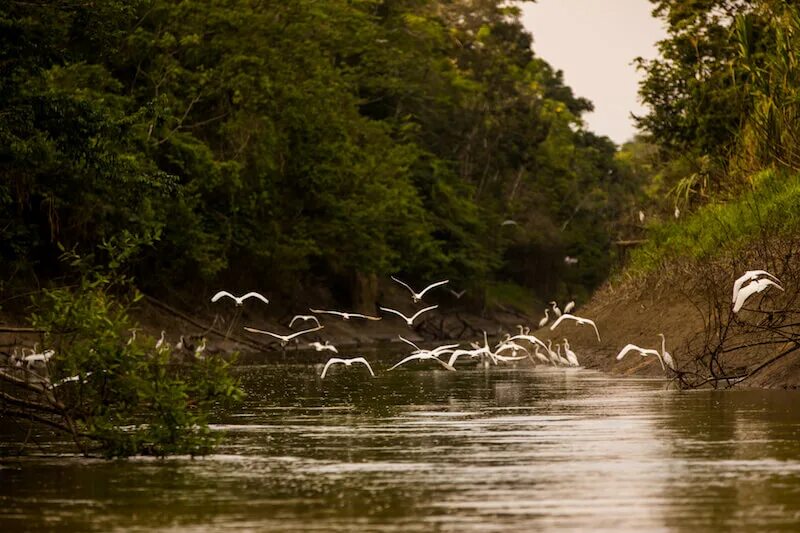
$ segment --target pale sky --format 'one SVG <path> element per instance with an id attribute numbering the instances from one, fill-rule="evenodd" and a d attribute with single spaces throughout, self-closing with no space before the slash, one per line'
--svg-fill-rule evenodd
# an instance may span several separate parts
<path id="1" fill-rule="evenodd" d="M 590 130 L 609 137 L 618 144 L 628 141 L 636 132 L 630 116 L 631 112 L 641 114 L 644 109 L 639 102 L 637 94 L 639 76 L 632 62 L 635 57 L 653 58 L 657 56 L 655 42 L 663 38 L 665 33 L 662 23 L 651 16 L 652 4 L 647 0 L 538 0 L 536 4 L 526 3 L 522 5 L 524 26 L 534 35 L 534 53 L 550 63 L 554 69 L 563 71 L 565 81 L 578 96 L 586 97 L 594 103 L 595 111 L 584 116 Z"/>

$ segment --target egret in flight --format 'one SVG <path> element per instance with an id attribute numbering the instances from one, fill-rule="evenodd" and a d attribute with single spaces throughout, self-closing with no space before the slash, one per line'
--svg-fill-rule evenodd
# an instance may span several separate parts
<path id="1" fill-rule="evenodd" d="M 399 316 L 404 319 L 409 327 L 412 327 L 414 320 L 422 314 L 437 308 L 439 305 L 432 305 L 434 306 L 427 307 L 420 310 L 410 317 L 408 317 L 402 313 L 396 310 L 389 308 L 379 307 L 380 310 L 398 315 Z"/>
<path id="2" fill-rule="evenodd" d="M 316 352 L 326 351 L 330 351 L 335 353 L 339 353 L 338 352 L 337 348 L 328 341 L 326 340 L 324 344 L 318 341 L 316 342 L 309 343 L 308 347 L 314 348 Z"/>
<path id="3" fill-rule="evenodd" d="M 645 349 L 633 344 L 626 345 L 619 353 L 616 357 L 617 361 L 623 359 L 626 354 L 632 351 L 636 351 L 643 357 L 650 355 L 655 355 L 658 359 L 662 367 L 662 370 L 666 370 L 665 365 L 674 371 L 676 368 L 673 358 L 665 349 L 665 338 L 663 334 L 659 333 L 658 335 L 662 338 L 662 349 L 661 353 L 654 349 Z"/>
<path id="4" fill-rule="evenodd" d="M 244 327 L 245 330 L 249 332 L 271 336 L 279 340 L 281 345 L 281 346 L 285 346 L 289 341 L 302 335 L 320 330 L 324 328 L 324 326 L 318 326 L 318 327 L 300 331 L 287 335 L 282 335 L 267 331 L 249 327 Z"/>
<path id="5" fill-rule="evenodd" d="M 445 280 L 433 283 L 429 285 L 420 292 L 416 292 L 408 285 L 395 277 L 391 276 L 392 280 L 402 285 L 410 291 L 412 295 L 412 301 L 415 303 L 419 302 L 422 298 L 424 294 L 433 288 L 449 283 L 449 280 Z"/>
<path id="6" fill-rule="evenodd" d="M 242 306 L 245 300 L 251 298 L 255 298 L 260 300 L 266 304 L 268 304 L 269 300 L 258 292 L 249 292 L 239 297 L 236 296 L 226 291 L 218 291 L 211 299 L 212 303 L 216 302 L 225 296 L 234 300 L 237 306 Z"/>
<path id="7" fill-rule="evenodd" d="M 381 320 L 381 317 L 375 317 L 357 313 L 344 312 L 329 310 L 324 310 L 310 309 L 311 312 L 318 314 L 328 314 L 342 317 L 343 320 L 348 320 L 351 318 L 358 318 L 375 321 Z"/>
<path id="8" fill-rule="evenodd" d="M 413 360 L 433 360 L 440 364 L 448 370 L 455 371 L 455 369 L 452 365 L 441 360 L 435 355 L 426 351 L 421 352 L 410 355 L 399 362 L 390 368 L 389 367 L 389 371 L 393 370 L 398 367 L 404 364 Z"/>
<path id="9" fill-rule="evenodd" d="M 326 363 L 321 374 L 321 379 L 324 379 L 328 370 L 331 365 L 336 364 L 343 364 L 346 366 L 350 366 L 354 363 L 360 363 L 366 366 L 370 373 L 372 377 L 376 377 L 370 365 L 367 360 L 363 357 L 359 357 L 347 359 L 335 358 L 335 357 L 329 359 Z"/>
<path id="10" fill-rule="evenodd" d="M 292 318 L 289 325 L 290 329 L 296 321 L 304 321 L 302 322 L 312 321 L 316 323 L 316 327 L 321 325 L 317 317 L 313 315 L 297 315 Z"/>
<path id="11" fill-rule="evenodd" d="M 459 291 L 458 292 L 451 289 L 449 289 L 449 292 L 457 299 L 461 299 L 462 296 L 466 293 L 466 289 Z"/>
<path id="12" fill-rule="evenodd" d="M 555 329 L 562 321 L 567 320 L 571 320 L 575 321 L 579 325 L 591 324 L 595 331 L 597 336 L 598 342 L 601 342 L 599 332 L 596 325 L 594 321 L 584 318 L 569 314 L 563 314 L 550 328 L 551 331 Z"/>
<path id="13" fill-rule="evenodd" d="M 737 292 L 735 302 L 733 308 L 733 313 L 738 313 L 748 298 L 753 295 L 761 292 L 772 286 L 773 286 L 782 291 L 785 291 L 780 285 L 767 278 L 761 278 L 746 285 Z"/>

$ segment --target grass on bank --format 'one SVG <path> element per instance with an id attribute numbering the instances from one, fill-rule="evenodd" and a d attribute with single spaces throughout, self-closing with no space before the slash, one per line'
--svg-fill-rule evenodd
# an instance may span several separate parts
<path id="1" fill-rule="evenodd" d="M 696 259 L 711 258 L 726 252 L 736 252 L 757 239 L 789 234 L 800 230 L 800 174 L 787 174 L 768 169 L 753 176 L 750 190 L 733 199 L 704 206 L 684 218 L 655 224 L 648 228 L 648 242 L 632 251 L 628 271 L 633 274 L 644 274 L 657 268 L 664 260 L 681 258 Z"/>

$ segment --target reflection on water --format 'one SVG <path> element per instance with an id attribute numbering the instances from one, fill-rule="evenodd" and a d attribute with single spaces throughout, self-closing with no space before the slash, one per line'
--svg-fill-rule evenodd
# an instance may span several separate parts
<path id="1" fill-rule="evenodd" d="M 619 380 L 580 370 L 399 371 L 368 380 L 356 369 L 336 372 L 322 383 L 311 366 L 268 366 L 242 368 L 249 399 L 237 412 L 221 415 L 215 427 L 228 435 L 218 454 L 201 459 L 98 461 L 74 457 L 5 459 L 0 464 L 0 530 L 94 531 L 171 529 L 178 530 L 252 530 L 309 531 L 332 530 L 442 531 L 564 529 L 651 530 L 800 529 L 800 394 L 774 391 L 673 392 L 657 381 Z"/>

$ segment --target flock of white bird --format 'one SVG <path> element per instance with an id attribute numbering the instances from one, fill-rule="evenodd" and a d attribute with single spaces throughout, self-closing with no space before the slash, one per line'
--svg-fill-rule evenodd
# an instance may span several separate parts
<path id="1" fill-rule="evenodd" d="M 454 371 L 457 360 L 462 357 L 480 358 L 486 366 L 528 359 L 532 362 L 562 366 L 579 367 L 580 363 L 567 338 L 553 347 L 552 340 L 544 342 L 530 333 L 530 327 L 518 326 L 519 331 L 517 335 L 506 334 L 494 347 L 490 347 L 487 334 L 483 331 L 483 342 L 472 342 L 469 349 L 462 349 L 459 344 L 448 344 L 425 350 L 402 336 L 398 338 L 414 350 L 388 370 L 393 370 L 412 361 L 432 361 L 450 371 Z M 295 315 L 288 324 L 290 329 L 297 323 L 313 323 L 314 327 L 286 334 L 281 334 L 245 326 L 246 331 L 273 337 L 283 346 L 305 335 L 324 329 L 319 316 L 337 317 L 343 320 L 355 319 L 373 321 L 383 320 L 382 316 L 371 316 L 359 313 L 317 309 L 310 309 L 311 315 Z M 734 281 L 732 303 L 732 313 L 739 313 L 749 298 L 772 287 L 784 291 L 779 279 L 765 270 L 750 270 Z M 554 330 L 565 321 L 572 321 L 577 325 L 591 325 L 600 343 L 600 334 L 594 321 L 568 313 L 576 307 L 574 301 L 569 302 L 562 312 L 553 300 L 544 311 L 545 315 L 537 324 L 541 328 L 549 324 L 551 310 L 555 318 L 549 329 Z M 621 360 L 630 352 L 639 353 L 642 357 L 655 356 L 659 361 L 663 370 L 677 371 L 675 359 L 666 350 L 666 338 L 660 332 L 661 350 L 628 344 L 617 354 L 616 359 Z M 35 344 L 33 349 L 22 348 L 21 352 L 15 351 L 9 362 L 15 366 L 47 364 L 56 353 L 52 349 L 38 352 Z M 360 364 L 365 366 L 374 378 L 375 373 L 366 358 L 360 356 L 349 358 L 331 357 L 322 368 L 321 378 L 325 378 L 331 366 L 339 364 L 346 366 Z M 211 298 L 212 303 L 225 298 L 233 300 L 238 307 L 251 297 L 268 305 L 269 299 L 254 291 L 238 297 L 227 291 L 220 291 Z M 402 318 L 409 328 L 422 315 L 439 307 L 434 305 L 420 309 L 410 316 L 398 310 L 379 306 L 380 311 Z M 427 291 L 448 284 L 449 279 L 433 283 L 418 292 L 397 278 L 390 278 L 410 291 L 412 303 L 420 303 Z M 319 352 L 327 351 L 338 354 L 338 349 L 327 340 L 310 342 L 307 346 Z M 168 349 L 163 330 L 155 346 L 157 351 Z M 199 359 L 206 347 L 205 338 L 193 351 Z M 77 375 L 51 385 L 56 386 L 64 383 L 79 380 Z M 185 340 L 182 336 L 175 348 L 184 349 Z M 129 344 L 135 339 L 137 330 L 133 330 Z M 450 291 L 459 298 L 465 293 Z"/>
<path id="2" fill-rule="evenodd" d="M 508 334 L 496 345 L 490 346 L 486 332 L 482 342 L 472 342 L 467 350 L 456 344 L 448 344 L 425 350 L 401 335 L 399 339 L 413 349 L 408 355 L 388 369 L 390 371 L 413 361 L 432 361 L 450 371 L 456 371 L 455 364 L 461 357 L 478 358 L 486 365 L 510 362 L 528 359 L 534 363 L 541 363 L 559 366 L 580 366 L 577 355 L 570 347 L 568 340 L 564 338 L 562 355 L 562 343 L 557 343 L 554 348 L 551 340 L 544 342 L 530 333 L 530 329 L 519 325 L 517 335 Z M 310 308 L 311 315 L 295 315 L 288 324 L 290 329 L 300 323 L 312 323 L 313 327 L 283 334 L 245 326 L 246 331 L 271 337 L 285 347 L 291 341 L 298 342 L 300 337 L 322 330 L 325 326 L 319 321 L 322 316 L 335 317 L 344 320 L 355 319 L 373 321 L 382 320 L 384 316 L 371 316 L 360 313 Z M 557 318 L 549 329 L 554 330 L 565 321 L 573 321 L 578 325 L 592 325 L 599 341 L 600 336 L 595 323 L 591 320 L 573 315 L 568 313 L 575 307 L 574 302 L 569 302 L 562 313 L 555 302 L 549 302 Z M 321 372 L 321 378 L 325 378 L 332 365 L 350 366 L 356 364 L 364 365 L 371 375 L 375 376 L 372 366 L 364 356 L 344 358 L 334 356 L 327 360 Z M 407 314 L 396 309 L 380 306 L 379 310 L 387 315 L 394 315 L 402 319 L 410 329 L 423 314 L 438 308 L 438 305 L 431 305 Z M 449 280 L 434 282 L 419 291 L 392 275 L 391 279 L 409 291 L 412 303 L 419 304 L 430 290 L 449 284 Z M 239 297 L 227 291 L 220 291 L 211 298 L 212 303 L 228 297 L 238 306 L 242 306 L 245 300 L 253 298 L 269 304 L 268 298 L 256 292 L 250 292 Z M 317 351 L 328 351 L 338 354 L 338 348 L 326 340 L 310 342 L 307 346 Z M 546 309 L 545 318 L 539 323 L 540 327 L 548 323 L 550 309 Z M 459 299 L 466 291 L 449 291 L 454 296 Z"/>

